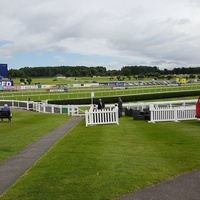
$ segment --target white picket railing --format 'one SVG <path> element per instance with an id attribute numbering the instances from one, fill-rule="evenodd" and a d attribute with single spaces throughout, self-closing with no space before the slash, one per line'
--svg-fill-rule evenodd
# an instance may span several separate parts
<path id="1" fill-rule="evenodd" d="M 197 118 L 195 117 L 196 111 L 196 107 L 195 105 L 189 106 L 170 107 L 156 107 L 152 104 L 151 106 L 150 104 L 150 120 L 149 122 L 153 123 L 157 122 L 166 121 L 173 121 L 177 122 L 181 120 L 193 120 Z"/>
<path id="2" fill-rule="evenodd" d="M 0 107 L 4 105 L 5 103 L 9 105 L 9 107 L 13 108 L 17 108 L 27 110 L 39 112 L 44 113 L 60 113 L 66 114 L 70 116 L 84 116 L 86 111 L 80 108 L 90 107 L 87 105 L 60 105 L 50 104 L 43 102 L 24 101 L 10 100 L 0 100 Z"/>
<path id="3" fill-rule="evenodd" d="M 86 126 L 90 125 L 107 124 L 119 124 L 118 113 L 118 108 L 116 107 L 113 109 L 94 110 L 93 110 L 92 106 L 89 111 L 85 111 L 85 118 Z"/>
<path id="4" fill-rule="evenodd" d="M 143 111 L 141 110 L 145 109 L 150 108 L 150 105 L 154 104 L 154 107 L 167 107 L 184 106 L 195 105 L 197 101 L 197 99 L 192 99 L 194 100 L 181 100 L 167 101 L 151 102 L 142 102 L 128 103 L 124 103 L 123 106 L 129 109 L 131 108 L 134 109 Z"/>
<path id="5" fill-rule="evenodd" d="M 33 103 L 33 110 L 37 112 L 48 113 L 65 113 L 69 116 L 83 116 L 85 115 L 84 111 L 80 109 L 82 107 L 79 105 L 57 105 L 53 104 L 39 103 Z M 85 104 L 84 106 L 86 106 Z"/>
<path id="6" fill-rule="evenodd" d="M 24 101 L 10 100 L 0 100 L 0 106 L 3 106 L 4 103 L 7 103 L 10 107 L 24 109 L 38 112 L 49 113 L 65 113 L 71 116 L 85 116 L 86 120 L 86 126 L 90 125 L 99 124 L 107 124 L 114 123 L 119 124 L 118 115 L 118 111 L 115 110 L 118 108 L 112 109 L 111 106 L 110 104 L 110 108 L 107 108 L 102 111 L 93 111 L 90 109 L 89 111 L 85 111 L 86 107 L 90 108 L 90 105 L 60 105 L 50 104 L 43 102 Z M 196 105 L 195 107 L 196 100 L 187 100 L 183 101 L 157 102 L 133 103 L 125 104 L 123 105 L 132 108 L 139 108 L 141 111 L 145 108 L 149 108 L 150 112 L 150 122 L 172 121 L 189 120 L 196 119 L 195 115 L 196 113 Z"/>

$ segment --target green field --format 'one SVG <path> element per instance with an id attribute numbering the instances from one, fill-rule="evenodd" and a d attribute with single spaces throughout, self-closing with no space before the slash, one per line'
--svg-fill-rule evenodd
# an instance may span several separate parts
<path id="1" fill-rule="evenodd" d="M 68 199 L 73 200 L 89 200 L 114 199 L 120 196 L 158 183 L 192 170 L 200 169 L 200 145 L 199 120 L 184 121 L 179 123 L 170 122 L 150 124 L 145 121 L 135 121 L 130 117 L 122 117 L 120 120 L 120 125 L 103 125 L 89 127 L 85 127 L 85 122 L 83 121 L 73 129 L 55 145 L 3 195 L 0 198 L 2 200 L 14 200 L 28 199 L 36 200 L 41 199 L 46 200 L 53 199 L 64 200 Z M 0 134 L 1 138 L 1 154 L 4 158 L 9 157 L 10 152 L 19 150 L 18 146 L 22 147 L 46 133 L 54 127 L 58 126 L 57 122 L 47 129 L 43 126 L 52 123 L 56 117 L 62 116 L 65 119 L 62 115 L 55 115 L 52 120 L 49 114 L 25 113 L 14 113 L 14 118 L 12 123 L 3 123 Z M 35 132 L 30 132 L 30 127 L 36 122 L 39 126 L 38 130 L 40 133 L 35 136 Z M 36 116 L 44 120 L 44 125 L 40 120 L 36 120 Z M 24 144 L 24 138 L 30 140 Z M 7 135 L 8 130 L 13 132 Z"/>
<path id="2" fill-rule="evenodd" d="M 17 91 L 3 92 L 0 93 L 0 98 L 3 100 L 22 100 L 26 101 L 30 99 L 32 101 L 38 101 L 50 99 L 52 100 L 59 99 L 59 100 L 64 99 L 71 99 L 90 98 L 91 96 L 91 92 L 94 92 L 96 98 L 100 97 L 113 96 L 124 96 L 136 94 L 147 94 L 165 92 L 189 91 L 192 90 L 200 90 L 200 84 L 184 84 L 181 86 L 163 86 L 159 85 L 149 86 L 131 86 L 127 88 L 129 89 L 114 89 L 111 87 L 106 86 L 104 87 L 79 88 L 70 88 L 69 87 L 68 92 L 48 92 L 47 93 L 45 89 L 29 89 Z"/>
<path id="3" fill-rule="evenodd" d="M 49 84 L 53 85 L 60 84 L 68 84 L 91 83 L 94 81 L 101 82 L 106 82 L 110 81 L 109 77 L 77 77 L 70 77 L 68 78 L 58 78 L 57 81 L 54 81 L 53 78 L 32 78 L 32 80 L 31 85 L 40 84 L 48 85 Z M 14 80 L 13 78 L 14 84 L 14 85 L 18 85 L 20 84 L 20 80 L 19 78 L 15 78 Z M 117 79 L 113 79 L 114 82 L 118 81 Z M 135 81 L 135 79 L 131 79 L 131 81 Z M 149 79 L 144 79 L 147 80 L 151 80 Z M 128 79 L 125 80 L 128 81 Z"/>
<path id="4" fill-rule="evenodd" d="M 111 79 L 110 78 L 109 76 L 97 76 L 91 77 L 85 76 L 87 77 L 72 77 L 62 78 L 58 78 L 57 77 L 56 82 L 53 77 L 51 78 L 31 78 L 32 80 L 31 85 L 40 84 L 44 84 L 48 85 L 49 84 L 53 85 L 60 84 L 71 84 L 90 83 L 94 82 L 94 81 L 98 83 L 116 82 L 118 82 L 117 76 L 116 76 Z M 127 82 L 144 81 L 152 81 L 152 78 L 148 78 L 146 77 L 142 79 L 137 79 L 132 77 L 131 79 L 130 79 L 125 76 L 118 76 L 125 79 L 124 80 L 123 82 Z M 14 85 L 19 85 L 20 83 L 20 78 L 15 78 L 11 80 L 15 81 L 14 82 Z M 157 81 L 167 81 L 169 80 L 166 78 L 164 79 L 157 79 Z M 168 81 L 174 81 L 176 80 L 176 77 L 173 78 Z M 23 79 L 26 80 L 26 78 Z"/>
<path id="5" fill-rule="evenodd" d="M 4 194 L 0 198 L 2 200 L 47 200 L 51 199 L 62 200 L 110 200 L 118 197 L 158 183 L 172 178 L 189 171 L 200 169 L 200 147 L 199 120 L 183 121 L 179 123 L 171 122 L 157 123 L 153 124 L 146 121 L 134 121 L 132 117 L 125 117 L 119 118 L 119 125 L 101 125 L 85 127 L 85 121 L 83 121 L 60 140 Z M 13 119 L 12 123 L 0 122 L 1 129 L 0 134 L 0 162 L 2 162 L 62 124 L 71 118 L 63 114 L 48 114 L 31 112 L 16 110 L 12 110 L 13 115 Z M 5 99 L 14 100 L 42 100 L 51 99 L 82 98 L 91 96 L 91 91 L 95 91 L 95 96 L 120 96 L 133 94 L 175 91 L 199 90 L 199 84 L 191 84 L 178 87 L 154 86 L 149 86 L 131 87 L 126 90 L 116 90 L 109 88 L 87 88 L 69 89 L 69 93 L 47 93 L 43 90 L 28 90 L 21 92 L 1 92 L 0 95 L 1 100 Z M 186 97 L 181 99 L 195 99 L 198 97 Z M 50 84 L 49 80 L 45 83 Z"/>

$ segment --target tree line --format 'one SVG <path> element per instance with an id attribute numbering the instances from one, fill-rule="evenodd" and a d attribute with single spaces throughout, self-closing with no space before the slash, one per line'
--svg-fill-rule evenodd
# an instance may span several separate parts
<path id="1" fill-rule="evenodd" d="M 123 67 L 119 70 L 113 69 L 115 70 L 107 70 L 106 67 L 100 66 L 93 67 L 79 66 L 54 66 L 50 67 L 25 67 L 18 69 L 12 69 L 8 70 L 9 78 L 25 78 L 30 77 L 34 78 L 43 77 L 55 77 L 59 75 L 69 77 L 100 76 L 111 76 L 109 77 L 118 76 L 124 76 L 129 77 L 134 76 L 156 77 L 163 76 L 168 76 L 176 74 L 176 75 L 183 74 L 189 74 L 187 75 L 196 74 L 200 74 L 200 67 L 189 67 L 175 68 L 171 70 L 167 69 L 161 70 L 158 67 L 154 66 L 155 67 L 149 66 L 125 66 Z"/>

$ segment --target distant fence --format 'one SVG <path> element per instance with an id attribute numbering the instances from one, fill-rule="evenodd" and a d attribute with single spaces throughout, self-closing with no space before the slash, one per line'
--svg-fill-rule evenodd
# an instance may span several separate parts
<path id="1" fill-rule="evenodd" d="M 0 100 L 0 106 L 3 106 L 5 103 L 9 105 L 9 107 L 14 108 L 24 109 L 27 110 L 44 113 L 49 113 L 66 114 L 70 116 L 84 116 L 85 114 L 85 110 L 81 108 L 90 107 L 87 105 L 61 105 L 49 104 L 42 102 L 25 101 L 9 100 Z"/>
<path id="2" fill-rule="evenodd" d="M 85 110 L 82 110 L 81 108 L 89 105 L 81 105 L 83 106 L 77 105 L 59 105 L 43 103 L 33 103 L 33 111 L 45 113 L 58 113 L 63 114 L 63 113 L 68 115 L 69 116 L 84 116 L 85 114 Z"/>
<path id="3" fill-rule="evenodd" d="M 156 107 L 152 104 L 151 106 L 150 104 L 150 120 L 149 122 L 153 123 L 158 122 L 169 121 L 173 121 L 177 122 L 181 120 L 193 120 L 197 118 L 195 116 L 196 112 L 196 107 L 195 105 L 191 106 L 187 106 L 171 107 Z"/>
<path id="4" fill-rule="evenodd" d="M 113 109 L 109 108 L 111 109 L 95 110 L 93 110 L 92 106 L 89 111 L 85 111 L 85 118 L 86 126 L 92 125 L 107 124 L 119 124 L 118 113 L 118 108 L 116 107 Z"/>
<path id="5" fill-rule="evenodd" d="M 143 111 L 145 109 L 149 109 L 150 107 L 150 105 L 152 105 L 156 108 L 157 107 L 169 107 L 169 108 L 181 106 L 188 106 L 192 105 L 191 106 L 196 104 L 197 100 L 198 99 L 195 99 L 191 100 L 184 100 L 168 101 L 151 102 L 144 102 L 128 103 L 123 103 L 124 107 L 129 108 L 127 109 L 131 108 L 135 110 L 139 110 Z"/>

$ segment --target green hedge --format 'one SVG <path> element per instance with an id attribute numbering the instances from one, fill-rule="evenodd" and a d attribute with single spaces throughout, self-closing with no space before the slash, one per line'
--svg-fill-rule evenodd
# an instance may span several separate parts
<path id="1" fill-rule="evenodd" d="M 124 103 L 125 102 L 130 102 L 148 100 L 161 99 L 172 98 L 181 97 L 194 96 L 198 96 L 200 95 L 200 91 L 183 91 L 177 92 L 176 90 L 176 92 L 158 93 L 145 94 L 141 94 L 131 95 L 121 96 Z M 70 104 L 77 105 L 91 104 L 91 98 L 85 98 L 81 99 L 75 99 L 57 100 L 49 100 L 48 103 L 53 104 L 62 105 L 66 105 Z M 112 96 L 110 97 L 103 97 L 103 101 L 107 103 L 114 103 L 118 102 L 118 96 Z M 99 97 L 93 99 L 93 102 L 96 103 L 98 102 Z"/>

